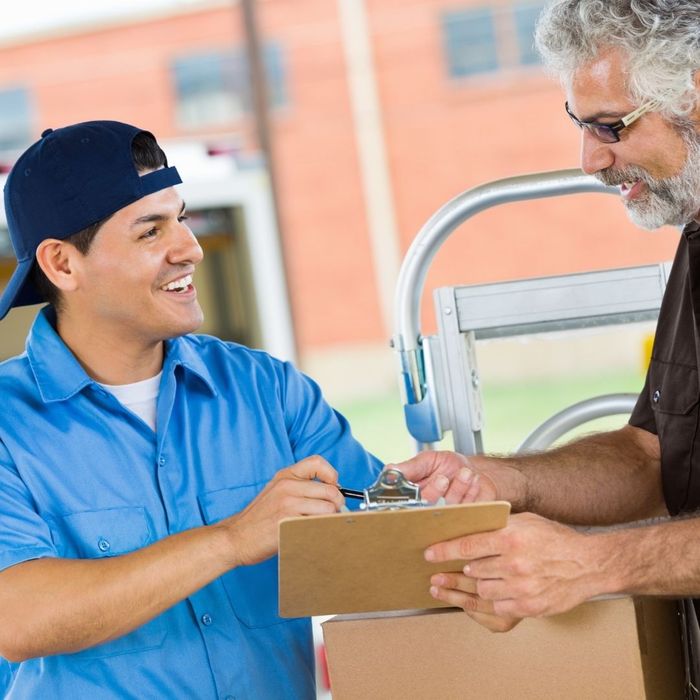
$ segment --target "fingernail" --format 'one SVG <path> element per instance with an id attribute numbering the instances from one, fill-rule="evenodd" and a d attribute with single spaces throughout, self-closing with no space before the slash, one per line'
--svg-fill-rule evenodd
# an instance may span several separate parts
<path id="1" fill-rule="evenodd" d="M 465 575 L 470 573 L 470 565 L 466 565 L 463 567 L 463 571 Z"/>
<path id="2" fill-rule="evenodd" d="M 438 596 L 438 588 L 435 586 L 431 586 L 430 589 L 430 595 L 435 598 L 439 597 Z"/>
<path id="3" fill-rule="evenodd" d="M 436 585 L 437 586 L 445 585 L 444 584 L 445 582 L 443 576 L 440 574 L 434 576 L 430 578 L 431 583 Z"/>
<path id="4" fill-rule="evenodd" d="M 449 486 L 449 479 L 443 475 L 439 475 L 435 480 L 435 486 L 438 490 L 442 492 L 446 491 Z"/>
<path id="5" fill-rule="evenodd" d="M 425 551 L 424 556 L 427 561 L 433 561 L 435 558 L 435 554 L 433 550 L 429 549 Z"/>
<path id="6" fill-rule="evenodd" d="M 463 483 L 468 483 L 472 479 L 473 473 L 467 468 L 461 468 L 458 474 L 458 479 Z"/>

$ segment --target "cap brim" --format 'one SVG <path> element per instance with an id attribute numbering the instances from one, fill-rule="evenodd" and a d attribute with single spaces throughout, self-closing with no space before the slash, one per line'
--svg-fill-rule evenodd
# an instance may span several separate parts
<path id="1" fill-rule="evenodd" d="M 34 286 L 31 280 L 31 272 L 34 260 L 30 259 L 20 262 L 17 266 L 0 297 L 0 321 L 4 318 L 11 308 L 39 303 L 42 301 L 41 296 Z"/>

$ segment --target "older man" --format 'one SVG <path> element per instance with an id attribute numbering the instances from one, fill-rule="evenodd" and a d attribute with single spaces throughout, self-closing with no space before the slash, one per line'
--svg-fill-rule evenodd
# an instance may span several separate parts
<path id="1" fill-rule="evenodd" d="M 518 618 L 563 612 L 596 595 L 620 593 L 700 597 L 700 518 L 687 516 L 700 508 L 700 426 L 698 373 L 700 361 L 700 59 L 700 2 L 691 0 L 552 0 L 541 14 L 536 40 L 547 65 L 560 76 L 566 93 L 566 112 L 582 133 L 581 167 L 607 184 L 617 186 L 631 218 L 641 226 L 685 225 L 661 310 L 651 364 L 644 387 L 628 425 L 617 431 L 590 436 L 544 454 L 500 459 L 482 456 L 468 457 L 446 453 L 424 453 L 400 466 L 409 477 L 422 483 L 427 497 L 446 493 L 449 500 L 502 498 L 511 501 L 517 513 L 504 530 L 438 544 L 426 550 L 426 559 L 439 562 L 463 557 L 469 561 L 462 574 L 439 574 L 433 578 L 431 591 L 435 598 L 460 606 L 487 626 L 507 630 Z M 686 516 L 631 528 L 630 522 L 667 514 Z M 560 523 L 586 525 L 628 525 L 585 533 Z M 475 580 L 477 595 L 470 594 Z"/>

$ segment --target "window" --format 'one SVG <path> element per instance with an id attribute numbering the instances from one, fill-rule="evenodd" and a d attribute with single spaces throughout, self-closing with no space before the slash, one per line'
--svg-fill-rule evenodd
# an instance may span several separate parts
<path id="1" fill-rule="evenodd" d="M 542 3 L 534 3 L 530 2 L 517 5 L 513 8 L 518 49 L 519 63 L 523 65 L 534 65 L 540 63 L 540 57 L 534 46 L 534 35 L 537 19 L 542 9 Z"/>
<path id="2" fill-rule="evenodd" d="M 0 151 L 8 150 L 20 150 L 32 142 L 32 131 L 33 121 L 29 93 L 27 89 L 19 87 L 0 89 Z"/>
<path id="3" fill-rule="evenodd" d="M 442 16 L 442 33 L 447 59 L 449 77 L 459 78 L 522 66 L 539 65 L 540 59 L 534 45 L 534 35 L 536 23 L 543 6 L 542 0 L 517 0 L 510 4 L 496 4 L 489 6 L 447 11 Z"/>
<path id="4" fill-rule="evenodd" d="M 192 55 L 175 60 L 173 70 L 177 101 L 177 120 L 180 125 L 187 128 L 226 124 L 237 120 L 252 110 L 252 100 L 247 59 L 244 51 L 240 49 L 232 52 L 215 52 Z M 263 60 L 267 78 L 269 104 L 273 109 L 286 105 L 285 79 L 281 48 L 275 44 L 267 44 L 263 50 Z"/>
<path id="5" fill-rule="evenodd" d="M 493 13 L 490 7 L 447 12 L 442 16 L 442 31 L 447 57 L 449 76 L 458 78 L 497 70 L 499 66 Z"/>

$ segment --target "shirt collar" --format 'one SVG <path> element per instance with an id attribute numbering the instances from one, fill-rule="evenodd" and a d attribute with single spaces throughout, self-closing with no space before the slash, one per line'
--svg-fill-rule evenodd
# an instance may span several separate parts
<path id="1" fill-rule="evenodd" d="M 26 345 L 27 356 L 41 396 L 45 403 L 68 399 L 93 382 L 60 337 L 55 328 L 56 318 L 54 309 L 50 306 L 45 306 L 38 314 L 31 328 Z"/>
<path id="2" fill-rule="evenodd" d="M 26 343 L 27 357 L 42 399 L 46 403 L 65 400 L 80 392 L 85 387 L 96 383 L 86 372 L 55 330 L 56 317 L 54 309 L 50 306 L 45 306 L 38 314 L 32 326 Z M 210 372 L 204 361 L 185 339 L 181 337 L 166 341 L 163 372 L 172 372 L 176 366 L 180 366 L 196 375 L 204 384 L 213 396 L 218 395 Z"/>
<path id="3" fill-rule="evenodd" d="M 180 366 L 197 376 L 213 396 L 217 396 L 217 392 L 214 380 L 208 367 L 200 355 L 193 346 L 191 341 L 186 336 L 170 339 L 165 341 L 165 357 L 163 370 L 164 374 L 168 374 L 174 370 L 176 366 Z"/>
<path id="4" fill-rule="evenodd" d="M 696 221 L 692 221 L 686 225 L 683 230 L 684 235 L 690 240 L 691 239 L 697 238 L 700 231 L 700 223 Z"/>

